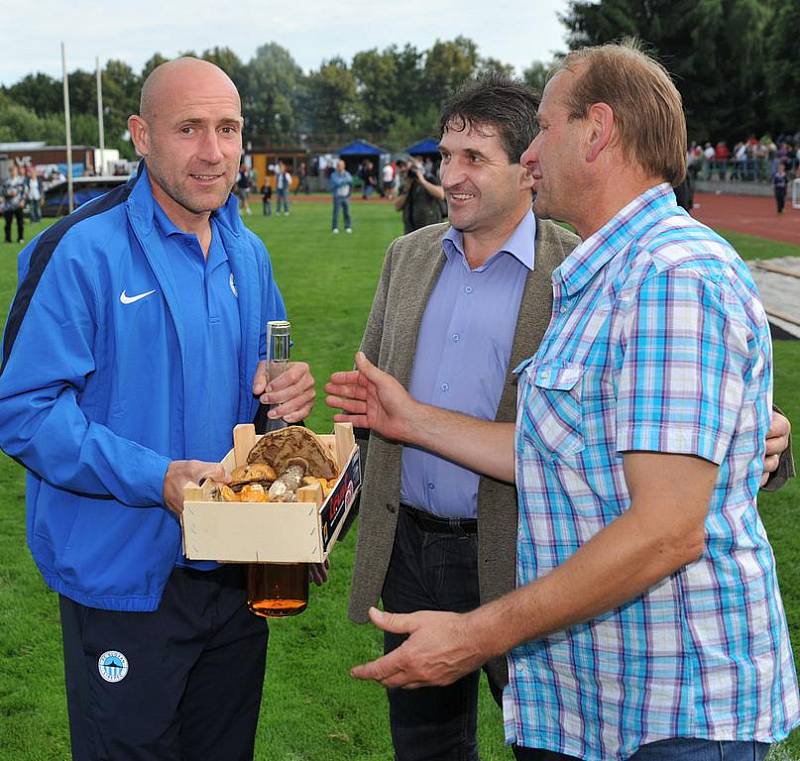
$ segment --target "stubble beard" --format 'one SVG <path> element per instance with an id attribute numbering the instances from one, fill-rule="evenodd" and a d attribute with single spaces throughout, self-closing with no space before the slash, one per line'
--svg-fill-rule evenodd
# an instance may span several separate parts
<path id="1" fill-rule="evenodd" d="M 215 197 L 201 192 L 195 193 L 190 192 L 186 186 L 190 180 L 173 180 L 161 173 L 158 160 L 154 161 L 151 156 L 149 161 L 145 161 L 149 175 L 154 183 L 174 202 L 190 213 L 195 215 L 208 214 L 224 206 L 232 190 L 232 186 L 215 191 Z M 227 175 L 223 169 L 223 174 L 227 180 Z"/>

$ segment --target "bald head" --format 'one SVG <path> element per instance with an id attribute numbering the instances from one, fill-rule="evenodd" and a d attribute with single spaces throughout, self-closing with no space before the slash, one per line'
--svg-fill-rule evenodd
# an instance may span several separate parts
<path id="1" fill-rule="evenodd" d="M 243 120 L 239 95 L 232 81 L 220 68 L 206 61 L 185 57 L 161 65 L 152 72 L 144 83 L 141 95 L 141 113 L 129 118 L 128 125 L 136 151 L 144 160 L 154 197 L 173 222 L 183 230 L 209 233 L 209 214 L 226 203 L 237 176 L 241 158 Z"/>
<path id="2" fill-rule="evenodd" d="M 140 99 L 140 115 L 146 120 L 150 121 L 161 115 L 175 103 L 179 96 L 189 90 L 201 96 L 206 92 L 215 94 L 227 91 L 234 96 L 240 105 L 239 95 L 233 82 L 223 70 L 214 64 L 203 60 L 191 57 L 182 57 L 159 65 L 149 74 L 142 87 Z"/>

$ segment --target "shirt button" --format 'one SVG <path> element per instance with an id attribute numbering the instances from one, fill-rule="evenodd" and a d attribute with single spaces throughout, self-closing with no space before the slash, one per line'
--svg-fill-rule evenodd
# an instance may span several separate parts
<path id="1" fill-rule="evenodd" d="M 428 489 L 431 490 L 435 490 L 435 484 L 431 482 L 430 481 L 427 485 Z"/>
<path id="2" fill-rule="evenodd" d="M 457 343 L 458 342 L 460 341 L 460 336 L 458 333 L 454 333 L 452 336 L 452 340 Z"/>
<path id="3" fill-rule="evenodd" d="M 559 311 L 560 311 L 561 314 L 563 314 L 567 311 L 565 306 L 561 306 Z"/>
<path id="4" fill-rule="evenodd" d="M 441 384 L 441 389 L 443 392 L 447 392 L 449 389 L 449 384 L 445 382 Z"/>
<path id="5" fill-rule="evenodd" d="M 466 286 L 464 290 L 465 290 L 465 293 L 470 294 L 473 292 L 473 288 L 470 286 Z"/>

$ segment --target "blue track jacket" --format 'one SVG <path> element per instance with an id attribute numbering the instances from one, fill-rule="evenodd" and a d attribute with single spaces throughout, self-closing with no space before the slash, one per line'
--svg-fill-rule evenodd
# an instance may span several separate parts
<path id="1" fill-rule="evenodd" d="M 150 611 L 156 609 L 179 552 L 181 526 L 162 501 L 163 480 L 171 459 L 192 459 L 191 443 L 186 440 L 185 423 L 193 411 L 183 403 L 193 376 L 193 359 L 185 354 L 181 316 L 154 215 L 154 201 L 145 168 L 137 178 L 80 209 L 34 239 L 19 255 L 19 287 L 6 324 L 0 380 L 0 448 L 27 467 L 27 542 L 48 586 L 83 605 L 113 610 Z M 241 321 L 239 421 L 252 422 L 258 403 L 251 393 L 252 381 L 264 340 L 265 321 L 285 318 L 285 310 L 264 244 L 241 223 L 234 197 L 215 214 L 234 278 Z M 132 302 L 131 297 L 150 291 L 157 293 Z"/>

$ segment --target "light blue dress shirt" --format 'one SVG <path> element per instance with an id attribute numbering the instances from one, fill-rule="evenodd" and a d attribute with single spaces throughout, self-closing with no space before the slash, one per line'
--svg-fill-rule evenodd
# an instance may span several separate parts
<path id="1" fill-rule="evenodd" d="M 442 239 L 445 263 L 428 301 L 421 323 L 409 390 L 413 397 L 423 402 L 488 420 L 494 420 L 507 374 L 520 303 L 528 273 L 533 270 L 536 225 L 533 213 L 528 212 L 508 239 L 486 263 L 474 270 L 469 267 L 463 249 L 463 235 L 452 227 Z M 402 455 L 401 501 L 443 518 L 476 518 L 479 475 L 416 447 L 405 446 Z"/>

